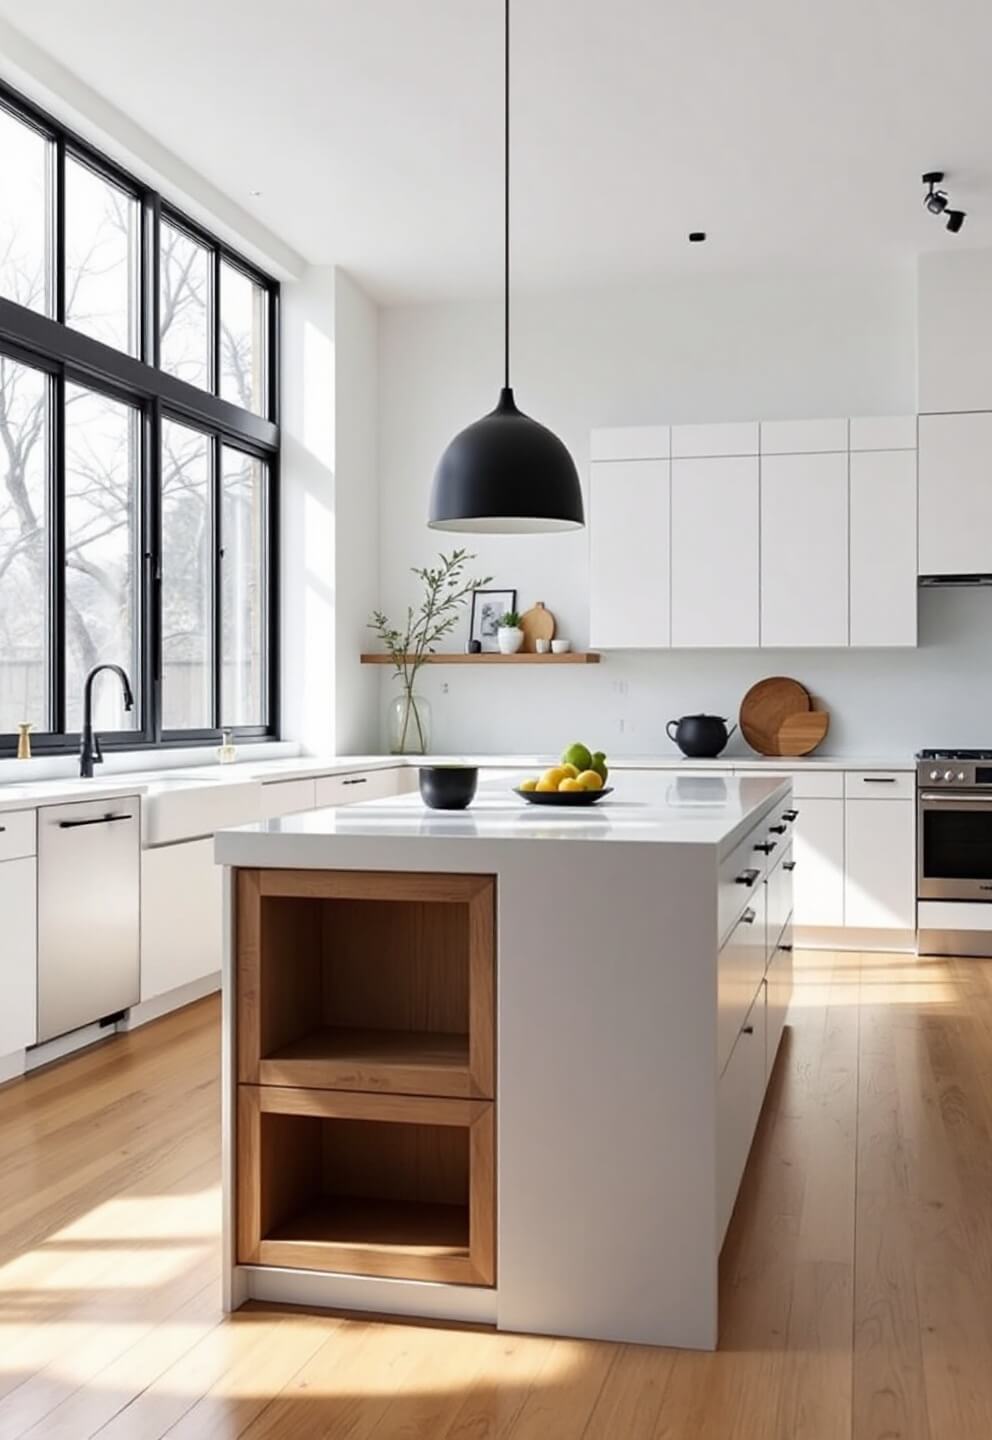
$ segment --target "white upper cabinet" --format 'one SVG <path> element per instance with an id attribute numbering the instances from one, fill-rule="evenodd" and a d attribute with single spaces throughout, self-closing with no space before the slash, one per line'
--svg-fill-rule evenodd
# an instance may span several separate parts
<path id="1" fill-rule="evenodd" d="M 776 455 L 761 458 L 761 645 L 767 647 L 848 646 L 849 640 L 848 578 L 848 458 L 846 452 Z"/>
<path id="2" fill-rule="evenodd" d="M 697 424 L 673 426 L 671 432 L 671 454 L 673 459 L 684 458 L 758 455 L 759 451 L 759 422 L 732 422 L 713 424 Z"/>
<path id="3" fill-rule="evenodd" d="M 786 421 L 762 421 L 760 427 L 760 445 L 762 455 L 837 452 L 847 451 L 848 445 L 848 420 L 844 418 Z"/>
<path id="4" fill-rule="evenodd" d="M 867 450 L 850 455 L 850 645 L 855 646 L 914 646 L 917 642 L 917 594 L 916 454 L 914 450 Z"/>
<path id="5" fill-rule="evenodd" d="M 670 463 L 666 460 L 597 461 L 591 465 L 590 506 L 590 640 L 594 648 L 666 648 L 671 644 L 670 583 Z"/>
<path id="6" fill-rule="evenodd" d="M 853 417 L 850 421 L 850 448 L 852 452 L 869 450 L 915 450 L 917 445 L 917 415 L 902 415 L 882 417 Z"/>
<path id="7" fill-rule="evenodd" d="M 992 412 L 961 413 L 919 416 L 919 574 L 942 575 L 992 573 Z"/>
<path id="8" fill-rule="evenodd" d="M 670 426 L 657 426 L 601 428 L 592 431 L 590 441 L 590 460 L 595 461 L 622 460 L 665 459 L 670 457 L 671 435 Z"/>
<path id="9" fill-rule="evenodd" d="M 671 642 L 674 647 L 757 647 L 759 640 L 759 463 L 757 457 L 738 457 L 679 459 L 672 462 L 671 539 Z"/>
<path id="10" fill-rule="evenodd" d="M 992 409 L 992 254 L 986 249 L 962 249 L 955 245 L 918 257 L 918 407 L 921 412 L 979 411 Z"/>

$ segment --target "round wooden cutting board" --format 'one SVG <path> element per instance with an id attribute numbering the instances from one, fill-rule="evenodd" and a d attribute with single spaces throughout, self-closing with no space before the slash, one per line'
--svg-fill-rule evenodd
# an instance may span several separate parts
<path id="1" fill-rule="evenodd" d="M 555 618 L 551 612 L 546 609 L 543 602 L 537 601 L 535 606 L 524 613 L 520 619 L 520 628 L 524 631 L 523 652 L 536 653 L 536 641 L 542 638 L 550 642 L 554 637 L 556 626 Z"/>
<path id="2" fill-rule="evenodd" d="M 770 677 L 758 682 L 749 690 L 742 701 L 739 717 L 740 729 L 747 743 L 761 755 L 779 755 L 779 731 L 786 718 L 810 711 L 812 707 L 811 697 L 799 681 L 785 677 Z"/>

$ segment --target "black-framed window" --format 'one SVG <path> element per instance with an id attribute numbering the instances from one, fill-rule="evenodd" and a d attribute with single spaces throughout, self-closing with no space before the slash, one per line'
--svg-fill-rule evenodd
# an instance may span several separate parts
<path id="1" fill-rule="evenodd" d="M 0 756 L 14 752 L 18 725 L 29 722 L 38 752 L 71 750 L 78 745 L 84 676 L 93 665 L 107 660 L 126 667 L 138 703 L 126 713 L 113 682 L 96 685 L 94 720 L 107 744 L 132 747 L 214 740 L 223 728 L 258 739 L 277 735 L 278 286 L 229 247 L 16 94 L 0 85 L 0 147 L 5 175 L 0 190 Z"/>

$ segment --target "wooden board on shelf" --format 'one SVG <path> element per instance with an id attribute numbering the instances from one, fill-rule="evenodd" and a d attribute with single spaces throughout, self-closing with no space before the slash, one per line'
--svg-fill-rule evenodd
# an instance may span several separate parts
<path id="1" fill-rule="evenodd" d="M 520 619 L 520 627 L 524 633 L 524 639 L 522 649 L 525 653 L 536 653 L 536 642 L 540 639 L 550 642 L 554 638 L 556 627 L 555 616 L 547 610 L 542 601 L 538 601 L 532 608 L 524 613 Z"/>
<path id="2" fill-rule="evenodd" d="M 468 654 L 459 652 L 437 653 L 423 657 L 423 664 L 490 664 L 495 665 L 518 664 L 599 664 L 601 657 L 598 652 L 569 651 L 563 654 L 540 654 L 521 651 L 515 654 L 487 653 Z M 390 665 L 394 663 L 393 658 L 387 654 L 377 652 L 361 654 L 361 664 Z M 412 655 L 404 658 L 413 659 Z"/>

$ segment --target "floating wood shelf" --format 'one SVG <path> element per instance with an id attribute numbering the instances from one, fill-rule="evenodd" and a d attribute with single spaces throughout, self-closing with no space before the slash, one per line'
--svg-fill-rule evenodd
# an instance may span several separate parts
<path id="1" fill-rule="evenodd" d="M 455 652 L 436 653 L 423 657 L 423 663 L 430 664 L 578 664 L 582 665 L 599 664 L 601 657 L 598 652 L 569 652 L 562 654 L 542 654 L 521 652 L 511 655 L 490 652 L 474 654 Z M 361 654 L 361 664 L 394 665 L 393 657 L 388 654 L 376 652 Z M 406 656 L 406 660 L 413 660 L 413 656 Z"/>

